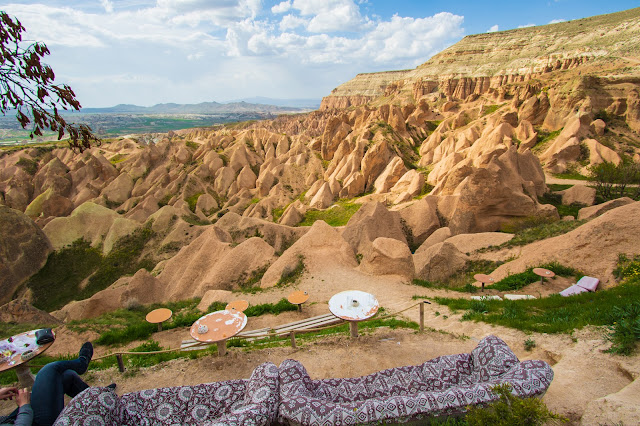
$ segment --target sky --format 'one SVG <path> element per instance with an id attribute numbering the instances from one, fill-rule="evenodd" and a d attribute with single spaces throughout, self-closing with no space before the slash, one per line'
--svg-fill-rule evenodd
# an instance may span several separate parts
<path id="1" fill-rule="evenodd" d="M 43 41 L 52 52 L 45 60 L 55 70 L 56 82 L 70 85 L 83 107 L 106 107 L 121 104 L 150 105 L 172 102 L 179 103 L 220 102 L 257 96 L 281 99 L 320 99 L 359 73 L 414 68 L 467 35 L 559 22 L 638 7 L 638 0 L 562 0 L 494 1 L 381 0 L 26 0 L 9 2 L 0 0 L 0 9 L 19 19 L 27 30 L 23 40 Z"/>

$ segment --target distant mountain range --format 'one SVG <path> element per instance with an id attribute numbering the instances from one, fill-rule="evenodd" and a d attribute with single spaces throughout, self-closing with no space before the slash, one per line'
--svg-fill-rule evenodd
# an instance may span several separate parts
<path id="1" fill-rule="evenodd" d="M 75 114 L 210 114 L 233 113 L 274 113 L 299 112 L 317 109 L 320 105 L 320 100 L 302 99 L 274 99 L 268 98 L 256 97 L 254 98 L 232 101 L 224 103 L 214 102 L 206 102 L 195 104 L 187 104 L 163 103 L 148 107 L 126 104 L 120 104 L 113 107 L 99 108 L 84 108 L 78 112 L 72 112 Z"/>

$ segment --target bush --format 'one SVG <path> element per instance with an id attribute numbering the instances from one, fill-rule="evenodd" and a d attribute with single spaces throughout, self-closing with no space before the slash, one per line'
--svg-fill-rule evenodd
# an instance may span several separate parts
<path id="1" fill-rule="evenodd" d="M 608 352 L 624 355 L 631 355 L 635 350 L 637 341 L 640 340 L 640 302 L 636 301 L 629 304 L 618 307 L 614 307 L 611 316 L 611 320 L 612 324 L 609 329 L 608 339 L 613 343 Z"/>
<path id="2" fill-rule="evenodd" d="M 567 420 L 561 416 L 550 411 L 540 399 L 534 398 L 519 398 L 511 393 L 511 387 L 508 383 L 492 387 L 492 393 L 498 395 L 499 399 L 485 407 L 480 407 L 476 406 L 470 407 L 465 419 L 470 426 L 484 426 L 488 425 L 497 426 L 515 426 L 519 425 L 526 426 L 543 425 L 552 420 L 557 420 L 565 423 Z"/>
<path id="3" fill-rule="evenodd" d="M 606 162 L 589 166 L 589 180 L 595 184 L 597 194 L 605 201 L 625 196 L 629 196 L 636 200 L 640 199 L 640 187 L 637 186 L 630 191 L 626 191 L 629 184 L 637 185 L 640 184 L 640 165 L 633 162 L 624 161 L 616 165 L 614 163 Z"/>

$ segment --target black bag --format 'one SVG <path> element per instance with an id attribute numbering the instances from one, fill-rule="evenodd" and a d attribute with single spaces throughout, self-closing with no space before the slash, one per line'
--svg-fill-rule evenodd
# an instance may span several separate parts
<path id="1" fill-rule="evenodd" d="M 47 329 L 43 329 L 37 330 L 35 335 L 36 337 L 36 343 L 39 345 L 43 345 L 54 341 L 55 337 L 53 333 L 51 328 L 45 328 Z"/>

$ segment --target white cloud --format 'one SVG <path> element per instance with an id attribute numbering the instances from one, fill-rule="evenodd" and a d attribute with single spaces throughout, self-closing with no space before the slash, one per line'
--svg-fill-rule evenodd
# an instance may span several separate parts
<path id="1" fill-rule="evenodd" d="M 554 24 L 559 23 L 566 22 L 566 20 L 561 18 L 559 19 L 555 19 L 549 22 L 549 24 Z"/>
<path id="2" fill-rule="evenodd" d="M 521 29 L 522 28 L 527 28 L 537 26 L 533 23 L 529 23 L 527 24 L 518 26 L 517 28 Z"/>
<path id="3" fill-rule="evenodd" d="M 279 25 L 279 29 L 284 32 L 285 31 L 303 26 L 303 27 L 308 24 L 308 20 L 290 14 L 284 16 L 281 21 Z"/>
<path id="4" fill-rule="evenodd" d="M 293 0 L 292 8 L 298 10 L 302 16 L 313 16 L 309 22 L 306 30 L 317 33 L 341 31 L 357 31 L 363 20 L 358 7 L 352 0 Z"/>
<path id="5" fill-rule="evenodd" d="M 100 0 L 91 7 L 47 5 L 43 0 L 25 0 L 19 4 L 8 4 L 2 9 L 19 18 L 28 30 L 26 39 L 44 41 L 53 52 L 47 59 L 60 81 L 71 85 L 84 106 L 105 106 L 121 103 L 151 104 L 161 102 L 193 102 L 258 95 L 276 97 L 321 97 L 340 83 L 353 77 L 356 73 L 414 67 L 461 37 L 463 17 L 447 13 L 420 18 L 395 16 L 385 19 L 361 12 L 362 0 L 286 0 L 263 12 L 260 0 L 143 0 L 128 1 Z"/>
<path id="6" fill-rule="evenodd" d="M 291 2 L 292 1 L 288 0 L 280 3 L 276 5 L 271 8 L 271 12 L 275 14 L 280 14 L 288 12 L 291 8 Z"/>
<path id="7" fill-rule="evenodd" d="M 499 25 L 497 24 L 489 28 L 489 30 L 487 30 L 487 33 L 498 32 L 499 30 Z"/>
<path id="8" fill-rule="evenodd" d="M 113 11 L 113 5 L 112 1 L 108 0 L 101 0 L 101 4 L 107 13 L 112 13 Z"/>

